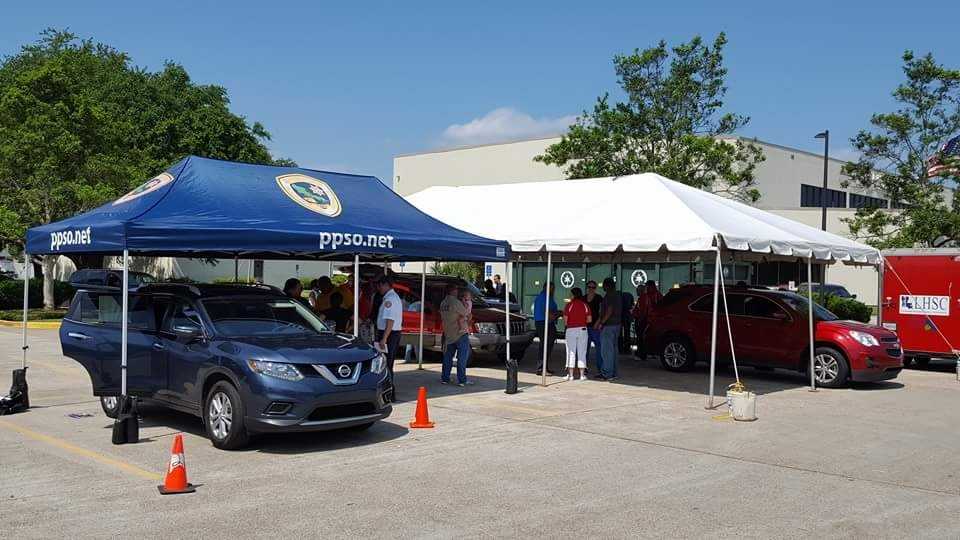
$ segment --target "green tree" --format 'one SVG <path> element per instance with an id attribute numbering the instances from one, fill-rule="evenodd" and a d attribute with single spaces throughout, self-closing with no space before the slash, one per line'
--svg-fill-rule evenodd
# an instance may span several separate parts
<path id="1" fill-rule="evenodd" d="M 901 210 L 861 209 L 847 222 L 853 235 L 879 248 L 911 246 L 918 242 L 932 246 L 939 238 L 960 242 L 960 201 L 954 197 L 949 207 L 944 192 L 945 182 L 955 184 L 958 178 L 950 175 L 928 178 L 926 160 L 937 152 L 941 145 L 952 136 L 960 133 L 960 71 L 947 68 L 937 63 L 931 54 L 920 57 L 907 50 L 902 56 L 905 79 L 892 93 L 898 107 L 894 112 L 872 115 L 869 129 L 862 130 L 850 140 L 860 156 L 858 160 L 845 166 L 844 171 L 851 179 L 845 183 L 880 192 Z"/>
<path id="2" fill-rule="evenodd" d="M 547 148 L 544 154 L 535 157 L 535 161 L 562 166 L 569 178 L 601 177 L 653 172 L 698 188 L 731 195 L 749 201 L 756 201 L 761 194 L 753 187 L 755 166 L 764 159 L 759 147 L 732 137 L 724 137 L 749 123 L 747 117 L 721 111 L 725 94 L 723 56 L 726 37 L 721 32 L 710 47 L 698 37 L 670 49 L 663 40 L 655 47 L 613 57 L 619 84 L 628 98 L 625 102 L 610 104 L 608 94 L 598 98 L 592 112 L 585 111 L 559 142 Z"/>
<path id="3" fill-rule="evenodd" d="M 462 262 L 449 262 L 445 263 L 434 263 L 431 268 L 432 272 L 437 275 L 453 276 L 458 277 L 470 283 L 478 283 L 480 277 L 483 273 L 482 264 L 478 263 Z"/>
<path id="4" fill-rule="evenodd" d="M 67 31 L 44 30 L 38 42 L 22 47 L 18 54 L 5 58 L 0 65 L 0 243 L 20 253 L 28 227 L 63 219 L 116 198 L 188 154 L 253 163 L 274 163 L 265 143 L 271 137 L 263 126 L 230 112 L 226 89 L 218 86 L 194 84 L 183 67 L 170 61 L 157 73 L 133 66 L 127 54 L 91 40 L 81 40 Z M 52 303 L 53 257 L 43 259 L 46 304 Z M 100 258 L 72 257 L 79 267 L 97 264 Z"/>

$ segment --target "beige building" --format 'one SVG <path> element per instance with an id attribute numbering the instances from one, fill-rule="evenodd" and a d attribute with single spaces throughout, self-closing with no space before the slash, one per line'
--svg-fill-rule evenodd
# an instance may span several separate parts
<path id="1" fill-rule="evenodd" d="M 543 153 L 546 148 L 560 140 L 559 136 L 431 151 L 397 156 L 394 160 L 394 189 L 402 195 L 410 195 L 434 185 L 473 185 L 560 180 L 566 177 L 561 168 L 532 161 L 533 157 Z M 755 207 L 819 228 L 821 223 L 821 196 L 823 192 L 823 155 L 752 139 L 748 141 L 760 146 L 766 159 L 756 167 L 756 187 L 762 194 Z M 848 225 L 842 220 L 853 216 L 858 208 L 875 206 L 890 208 L 890 203 L 877 193 L 841 186 L 845 177 L 841 172 L 844 161 L 831 158 L 828 163 L 828 213 L 827 230 L 850 237 Z M 875 304 L 877 296 L 877 272 L 872 268 L 847 267 L 837 263 L 827 270 L 827 281 L 844 285 L 866 303 Z"/>

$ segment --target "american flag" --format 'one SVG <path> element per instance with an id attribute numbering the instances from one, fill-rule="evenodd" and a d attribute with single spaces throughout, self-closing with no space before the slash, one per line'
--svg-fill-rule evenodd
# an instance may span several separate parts
<path id="1" fill-rule="evenodd" d="M 927 169 L 926 174 L 928 178 L 940 176 L 960 176 L 960 136 L 957 136 L 947 141 L 936 154 L 927 159 Z"/>

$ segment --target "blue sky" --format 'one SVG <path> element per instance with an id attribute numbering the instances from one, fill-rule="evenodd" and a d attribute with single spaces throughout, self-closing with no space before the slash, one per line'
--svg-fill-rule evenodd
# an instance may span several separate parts
<path id="1" fill-rule="evenodd" d="M 228 89 L 234 112 L 263 123 L 274 136 L 270 144 L 275 155 L 292 158 L 304 166 L 377 175 L 390 183 L 393 155 L 428 149 L 555 133 L 605 91 L 616 92 L 612 55 L 654 45 L 661 38 L 675 44 L 699 33 L 710 40 L 720 31 L 728 32 L 726 109 L 752 117 L 740 134 L 818 152 L 823 144 L 812 136 L 826 127 L 831 130 L 833 155 L 850 155 L 849 138 L 868 123 L 870 114 L 891 109 L 890 92 L 902 78 L 900 57 L 904 49 L 933 53 L 941 63 L 960 68 L 960 51 L 956 38 L 960 9 L 955 2 L 892 3 L 880 2 L 489 2 L 477 3 L 437 2 L 233 2 L 20 2 L 5 4 L 0 22 L 0 54 L 11 55 L 46 27 L 66 28 L 128 52 L 137 65 L 157 70 L 166 59 L 182 63 L 197 82 L 220 84 Z"/>

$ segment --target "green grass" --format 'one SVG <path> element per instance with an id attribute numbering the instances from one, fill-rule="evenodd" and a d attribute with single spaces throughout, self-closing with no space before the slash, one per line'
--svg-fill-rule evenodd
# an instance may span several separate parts
<path id="1" fill-rule="evenodd" d="M 30 309 L 28 312 L 28 320 L 32 321 L 51 320 L 61 320 L 64 316 L 67 310 Z M 0 320 L 9 321 L 22 321 L 23 314 L 21 310 L 0 310 Z"/>

